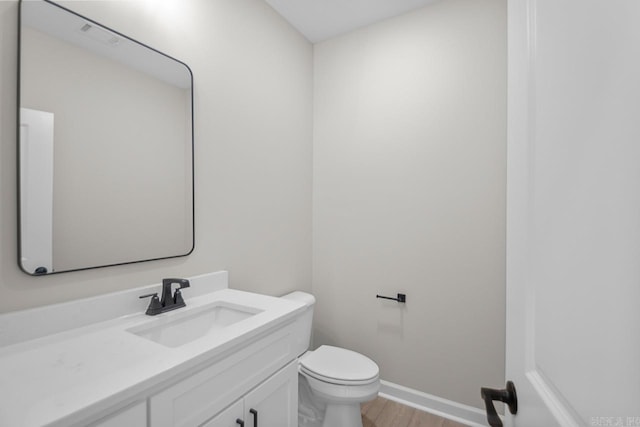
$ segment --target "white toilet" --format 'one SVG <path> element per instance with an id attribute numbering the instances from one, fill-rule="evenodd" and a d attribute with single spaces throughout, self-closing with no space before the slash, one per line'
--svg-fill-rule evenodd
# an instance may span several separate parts
<path id="1" fill-rule="evenodd" d="M 298 326 L 304 333 L 298 334 L 303 338 L 303 342 L 298 343 L 299 347 L 299 427 L 362 427 L 360 404 L 373 399 L 377 396 L 380 387 L 379 376 L 379 369 L 376 363 L 362 354 L 341 348 L 323 345 L 314 351 L 307 351 L 310 343 L 312 321 L 315 298 L 310 294 L 302 292 L 294 292 L 282 297 L 306 303 L 307 309 L 298 322 Z"/>

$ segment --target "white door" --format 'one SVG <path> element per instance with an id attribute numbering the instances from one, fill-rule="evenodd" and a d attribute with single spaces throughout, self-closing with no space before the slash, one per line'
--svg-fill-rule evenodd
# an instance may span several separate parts
<path id="1" fill-rule="evenodd" d="M 507 274 L 507 379 L 514 381 L 518 396 L 518 415 L 506 415 L 507 424 L 520 427 L 581 426 L 640 426 L 640 0 L 509 0 L 509 84 Z"/>

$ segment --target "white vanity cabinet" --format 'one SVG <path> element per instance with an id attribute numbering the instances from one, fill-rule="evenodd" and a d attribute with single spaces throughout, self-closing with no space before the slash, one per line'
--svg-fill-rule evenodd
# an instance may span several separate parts
<path id="1" fill-rule="evenodd" d="M 294 361 L 268 379 L 214 418 L 205 423 L 202 427 L 297 427 L 297 407 L 298 379 L 297 362 Z"/>
<path id="2" fill-rule="evenodd" d="M 288 325 L 246 346 L 231 353 L 223 359 L 149 397 L 149 426 L 154 427 L 190 427 L 203 425 L 222 425 L 230 417 L 234 424 L 236 417 L 244 420 L 247 427 L 254 427 L 253 419 L 256 415 L 250 413 L 251 408 L 257 411 L 260 427 L 295 427 L 297 420 L 297 375 L 296 354 L 293 346 L 292 325 Z M 235 419 L 224 410 L 231 404 L 233 408 L 240 399 L 244 402 L 243 411 L 238 411 Z"/>
<path id="3" fill-rule="evenodd" d="M 226 271 L 188 278 L 197 294 L 188 297 L 186 307 L 156 316 L 145 316 L 145 303 L 138 296 L 158 291 L 155 285 L 38 309 L 0 315 L 0 426 L 27 427 L 157 427 L 239 426 L 256 427 L 255 418 L 257 414 L 259 427 L 297 427 L 297 359 L 302 332 L 297 325 L 304 308 L 301 303 L 269 296 L 229 289 Z M 80 313 L 71 318 L 68 313 Z"/>
<path id="4" fill-rule="evenodd" d="M 175 378 L 166 386 L 146 394 L 147 398 L 128 407 L 117 411 L 89 425 L 93 427 L 238 427 L 297 427 L 298 379 L 297 359 L 293 347 L 293 325 L 288 325 L 265 336 L 242 348 L 231 350 L 227 356 L 213 363 L 204 362 L 202 369 L 196 369 L 183 379 Z M 76 426 L 87 426 L 81 422 Z"/>

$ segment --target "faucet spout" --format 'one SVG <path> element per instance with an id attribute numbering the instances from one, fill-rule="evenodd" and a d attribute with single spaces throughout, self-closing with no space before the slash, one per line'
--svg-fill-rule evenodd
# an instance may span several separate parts
<path id="1" fill-rule="evenodd" d="M 184 301 L 181 295 L 180 289 L 186 288 L 190 287 L 190 282 L 186 279 L 174 278 L 167 278 L 162 280 L 162 287 L 161 304 L 163 308 L 168 309 L 173 308 L 177 308 L 181 307 L 185 305 Z M 179 285 L 174 294 L 172 294 L 172 285 L 174 283 Z"/>

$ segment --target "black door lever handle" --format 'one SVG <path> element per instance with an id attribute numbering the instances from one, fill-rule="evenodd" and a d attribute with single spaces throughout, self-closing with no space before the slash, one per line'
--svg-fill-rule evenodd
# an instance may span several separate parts
<path id="1" fill-rule="evenodd" d="M 481 390 L 481 396 L 485 403 L 488 424 L 493 427 L 502 427 L 503 425 L 502 421 L 496 411 L 493 401 L 495 400 L 503 402 L 507 405 L 511 414 L 517 414 L 517 396 L 515 386 L 512 381 L 507 381 L 506 385 L 506 389 L 494 389 L 482 387 Z"/>

